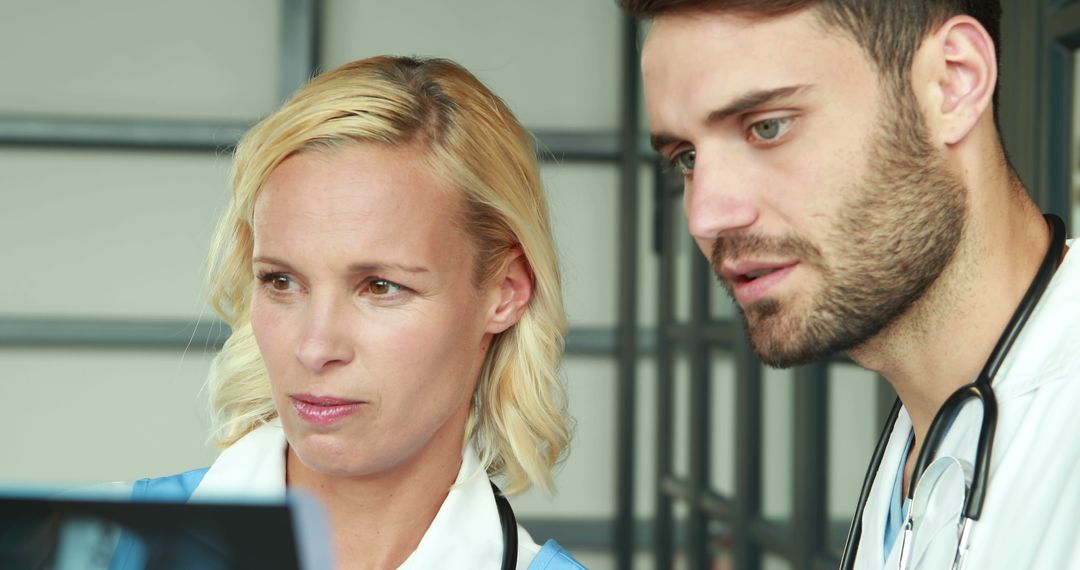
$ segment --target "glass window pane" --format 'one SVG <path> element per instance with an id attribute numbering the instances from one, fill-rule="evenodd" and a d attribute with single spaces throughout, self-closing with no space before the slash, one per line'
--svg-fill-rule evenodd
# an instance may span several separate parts
<path id="1" fill-rule="evenodd" d="M 711 318 L 717 320 L 724 320 L 735 319 L 739 317 L 739 312 L 738 308 L 727 291 L 714 275 L 712 276 L 709 290 L 710 314 Z"/>
<path id="2" fill-rule="evenodd" d="M 210 465 L 217 450 L 206 442 L 209 426 L 202 389 L 212 356 L 194 349 L 187 351 L 139 351 L 127 350 L 0 348 L 0 402 L 6 403 L 0 424 L 6 433 L 24 433 L 27 437 L 5 437 L 4 461 L 0 461 L 0 481 L 5 483 L 76 484 L 131 480 L 151 476 L 162 476 Z"/>
<path id="3" fill-rule="evenodd" d="M 6 75 L 0 101 L 0 113 L 249 120 L 268 113 L 278 101 L 279 3 L 256 0 L 187 0 L 183 2 L 145 2 L 141 0 L 98 0 L 90 2 L 48 0 L 39 2 L 6 2 L 0 20 L 0 67 Z"/>
<path id="4" fill-rule="evenodd" d="M 793 375 L 791 370 L 780 370 L 767 367 L 762 368 L 763 394 L 763 439 L 762 502 L 763 514 L 768 519 L 778 521 L 789 521 L 792 513 L 793 427 Z"/>
<path id="5" fill-rule="evenodd" d="M 551 220 L 564 284 L 565 306 L 571 326 L 612 327 L 616 325 L 616 292 L 618 287 L 617 210 L 617 168 L 606 165 L 569 164 L 565 165 L 546 165 L 542 167 L 542 177 L 549 200 Z"/>
<path id="6" fill-rule="evenodd" d="M 616 378 L 616 363 L 612 358 L 569 356 L 563 359 L 562 368 L 566 381 L 570 414 L 576 422 L 571 452 L 554 476 L 558 493 L 553 497 L 535 488 L 512 498 L 512 503 L 519 517 L 556 518 L 607 518 L 615 515 L 615 497 L 612 483 L 615 472 L 615 428 L 616 402 L 614 397 Z"/>
<path id="7" fill-rule="evenodd" d="M 0 248 L 0 265 L 19 279 L 6 279 L 0 302 L 0 314 L 127 317 L 152 316 L 190 319 L 210 312 L 204 309 L 204 271 L 210 236 L 228 196 L 229 160 L 208 154 L 74 150 L 0 149 L 0 170 L 3 174 L 3 205 L 0 209 L 0 243 L 19 245 Z"/>
<path id="8" fill-rule="evenodd" d="M 693 256 L 701 255 L 689 233 L 687 220 L 680 207 L 672 209 L 672 216 L 674 223 L 670 226 L 675 233 L 673 237 L 674 249 L 674 309 L 673 314 L 676 322 L 688 322 L 691 314 L 691 263 L 697 259 Z"/>
<path id="9" fill-rule="evenodd" d="M 876 375 L 853 364 L 843 363 L 834 363 L 829 366 L 828 383 L 829 410 L 828 425 L 827 507 L 829 524 L 826 534 L 829 547 L 842 549 L 849 525 L 853 517 L 864 474 L 880 429 L 877 423 L 877 389 L 878 383 Z"/>
<path id="10" fill-rule="evenodd" d="M 654 358 L 638 358 L 637 379 L 637 403 L 635 429 L 635 510 L 636 516 L 643 520 L 652 520 L 655 515 L 656 484 L 657 430 L 657 366 Z M 610 418 L 613 423 L 616 418 Z"/>
<path id="11" fill-rule="evenodd" d="M 400 0 L 396 2 L 329 0 L 324 9 L 323 64 L 328 68 L 356 59 L 381 54 L 417 54 L 452 58 L 467 67 L 506 101 L 525 125 L 532 128 L 615 131 L 618 121 L 619 57 L 621 16 L 614 2 L 582 2 L 575 0 L 551 0 L 544 2 L 493 2 L 489 0 L 457 0 L 453 2 L 432 2 L 428 0 Z"/>
<path id="12" fill-rule="evenodd" d="M 772 554 L 765 554 L 762 558 L 762 566 L 763 570 L 792 570 L 792 564 L 782 557 Z"/>
<path id="13" fill-rule="evenodd" d="M 714 350 L 710 360 L 710 410 L 709 414 L 710 458 L 710 485 L 714 491 L 724 496 L 731 497 L 735 492 L 735 483 L 736 401 L 736 362 L 733 354 L 725 350 Z"/>
<path id="14" fill-rule="evenodd" d="M 658 321 L 658 289 L 660 277 L 658 252 L 654 247 L 656 240 L 655 218 L 657 207 L 655 203 L 654 186 L 654 172 L 652 166 L 645 166 L 640 170 L 639 179 L 638 254 L 638 324 L 644 328 L 653 329 Z"/>

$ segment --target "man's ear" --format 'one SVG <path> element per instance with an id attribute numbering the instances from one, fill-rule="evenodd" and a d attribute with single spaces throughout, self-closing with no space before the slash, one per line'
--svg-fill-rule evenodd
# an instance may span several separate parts
<path id="1" fill-rule="evenodd" d="M 494 334 L 500 333 L 510 328 L 518 322 L 526 309 L 531 298 L 533 290 L 533 279 L 531 269 L 525 256 L 520 246 L 516 246 L 509 251 L 505 269 L 497 276 L 495 284 L 498 294 L 498 301 L 494 308 L 494 312 L 488 324 L 486 332 Z"/>
<path id="2" fill-rule="evenodd" d="M 923 108 L 929 128 L 938 142 L 950 146 L 964 140 L 991 107 L 997 82 L 997 62 L 993 41 L 979 22 L 970 16 L 962 15 L 950 18 L 925 40 L 916 53 L 912 67 L 912 78 L 916 91 L 923 91 Z"/>

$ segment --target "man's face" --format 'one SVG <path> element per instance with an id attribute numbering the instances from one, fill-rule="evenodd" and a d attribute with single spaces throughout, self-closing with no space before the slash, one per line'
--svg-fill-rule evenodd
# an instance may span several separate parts
<path id="1" fill-rule="evenodd" d="M 880 76 L 853 39 L 821 23 L 810 9 L 770 20 L 697 13 L 664 16 L 654 22 L 642 54 L 645 89 L 654 146 L 685 175 L 684 205 L 692 235 L 741 311 L 755 352 L 769 365 L 792 366 L 858 347 L 904 314 L 933 284 L 956 250 L 966 217 L 965 192 L 927 140 L 920 111 L 912 95 L 881 86 Z"/>

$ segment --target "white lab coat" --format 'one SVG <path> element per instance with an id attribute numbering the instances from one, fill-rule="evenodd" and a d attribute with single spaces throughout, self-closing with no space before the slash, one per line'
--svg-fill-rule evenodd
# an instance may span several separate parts
<path id="1" fill-rule="evenodd" d="M 466 446 L 457 480 L 416 549 L 398 569 L 411 570 L 436 568 L 459 569 L 500 568 L 503 551 L 503 535 L 493 492 L 472 446 Z M 192 501 L 220 498 L 283 498 L 285 491 L 285 460 L 286 440 L 279 422 L 274 421 L 255 430 L 225 450 L 211 466 L 191 496 Z M 526 570 L 541 549 L 525 529 L 519 525 L 517 570 Z"/>
<path id="2" fill-rule="evenodd" d="M 1080 569 L 1080 248 L 1077 240 L 1069 240 L 1070 249 L 1039 304 L 1011 350 L 992 385 L 1000 408 L 990 468 L 989 484 L 981 518 L 971 529 L 968 569 Z M 886 561 L 883 542 L 885 522 L 894 481 L 912 425 L 906 410 L 901 410 L 863 513 L 862 534 L 855 567 L 859 569 L 897 568 L 901 542 L 898 537 Z M 945 524 L 913 541 L 911 568 L 949 568 L 957 540 L 954 525 Z M 973 463 L 981 413 L 977 404 L 966 405 L 942 444 L 938 457 L 947 454 Z M 953 503 L 945 509 L 959 512 L 960 496 L 942 497 L 942 503 Z"/>

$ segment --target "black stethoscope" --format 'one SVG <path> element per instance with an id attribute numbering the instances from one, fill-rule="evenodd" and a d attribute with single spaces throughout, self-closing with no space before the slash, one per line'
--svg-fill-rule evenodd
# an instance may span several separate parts
<path id="1" fill-rule="evenodd" d="M 504 547 L 502 565 L 502 570 L 513 570 L 516 566 L 518 547 L 517 525 L 516 518 L 508 501 L 497 486 L 492 481 L 491 485 L 494 493 L 502 530 Z"/>
<path id="2" fill-rule="evenodd" d="M 989 467 L 997 419 L 997 402 L 992 389 L 992 381 L 1028 318 L 1032 313 L 1061 261 L 1065 244 L 1065 226 L 1061 218 L 1052 214 L 1044 214 L 1052 230 L 1051 243 L 1035 277 L 976 380 L 959 388 L 945 402 L 934 417 L 916 462 L 907 496 L 911 501 L 901 536 L 900 569 L 906 568 L 909 561 L 917 506 L 927 502 L 926 498 L 917 496 L 916 487 L 935 458 L 937 451 L 964 404 L 971 400 L 980 401 L 983 411 L 974 465 L 965 495 L 956 551 L 952 565 L 953 569 L 963 568 L 966 563 L 968 540 L 973 522 L 979 519 L 985 498 Z M 855 516 L 848 533 L 840 569 L 854 569 L 854 562 L 861 536 L 862 516 L 874 481 L 882 461 L 901 406 L 898 398 L 878 442 L 868 471 L 863 483 Z M 942 469 L 935 469 L 933 477 L 942 477 Z"/>

